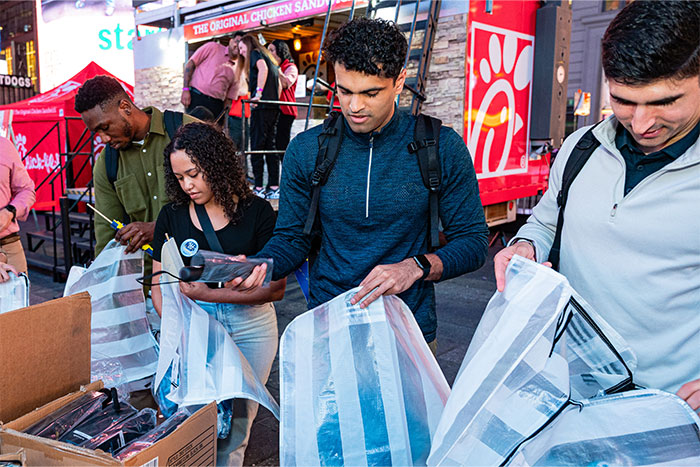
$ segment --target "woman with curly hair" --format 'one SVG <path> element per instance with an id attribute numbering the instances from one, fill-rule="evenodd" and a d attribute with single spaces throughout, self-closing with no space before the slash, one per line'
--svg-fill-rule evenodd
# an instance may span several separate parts
<path id="1" fill-rule="evenodd" d="M 179 129 L 165 150 L 164 172 L 166 192 L 172 202 L 161 209 L 156 224 L 153 243 L 153 272 L 161 271 L 161 249 L 168 235 L 174 238 L 187 264 L 194 253 L 192 245 L 204 250 L 211 250 L 195 210 L 195 205 L 203 205 L 224 253 L 231 255 L 252 255 L 258 252 L 272 235 L 275 222 L 274 213 L 268 202 L 253 195 L 245 180 L 243 169 L 235 156 L 235 144 L 213 125 L 198 122 L 186 125 Z M 267 381 L 278 346 L 278 333 L 275 310 L 271 302 L 283 299 L 287 279 L 271 282 L 270 287 L 256 289 L 248 292 L 225 288 L 213 288 L 202 282 L 180 283 L 181 291 L 219 321 L 229 333 L 263 384 Z M 231 431 L 227 439 L 218 441 L 218 465 L 242 465 L 252 423 L 259 404 L 243 399 L 234 399 Z M 154 307 L 161 313 L 162 298 L 158 285 L 152 289 Z M 185 242 L 191 248 L 182 248 Z"/>

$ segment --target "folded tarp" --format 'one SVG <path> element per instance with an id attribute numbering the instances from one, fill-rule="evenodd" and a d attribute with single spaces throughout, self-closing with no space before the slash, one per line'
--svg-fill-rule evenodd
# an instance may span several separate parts
<path id="1" fill-rule="evenodd" d="M 206 312 L 196 303 L 181 293 L 178 282 L 172 280 L 172 276 L 161 275 L 162 311 L 160 353 L 154 384 L 157 399 L 164 397 L 177 406 L 183 407 L 236 398 L 250 399 L 261 404 L 279 418 L 279 406 L 267 389 L 260 381 L 250 365 L 220 322 Z M 173 238 L 162 246 L 162 269 L 176 276 L 184 265 Z M 159 400 L 160 408 L 169 415 L 174 409 L 165 401 Z"/>
<path id="2" fill-rule="evenodd" d="M 646 459 L 644 464 L 700 462 L 699 420 L 686 404 L 674 395 L 633 391 L 632 371 L 636 368 L 636 360 L 630 348 L 618 334 L 573 291 L 565 277 L 546 267 L 517 256 L 511 260 L 506 273 L 506 287 L 503 293 L 496 293 L 488 304 L 461 367 L 439 424 L 428 461 L 429 465 L 528 465 L 590 465 L 587 458 L 600 465 L 615 464 L 639 465 L 639 443 L 648 443 L 650 451 L 665 444 L 675 448 L 666 451 L 668 456 Z M 677 435 L 674 439 L 654 438 L 654 433 L 669 429 Z M 571 454 L 587 445 L 593 450 L 580 457 Z M 664 417 L 656 408 L 660 406 L 669 407 Z M 601 443 L 612 449 L 596 449 Z"/>
<path id="3" fill-rule="evenodd" d="M 93 378 L 98 372 L 103 379 L 102 369 L 109 367 L 117 367 L 124 373 L 114 377 L 113 385 L 136 381 L 155 374 L 158 357 L 158 345 L 150 330 L 142 286 L 137 281 L 143 274 L 143 251 L 127 254 L 124 247 L 112 239 L 87 269 L 74 266 L 70 272 L 65 289 L 64 296 L 70 295 L 86 291 L 90 293 L 92 309 L 91 342 Z"/>
<path id="4" fill-rule="evenodd" d="M 349 301 L 358 289 L 354 289 L 296 318 L 285 330 L 280 344 L 280 394 L 281 400 L 280 465 L 357 465 L 425 465 L 432 438 L 449 392 L 449 387 L 410 310 L 400 299 L 394 296 L 382 297 L 363 310 Z"/>

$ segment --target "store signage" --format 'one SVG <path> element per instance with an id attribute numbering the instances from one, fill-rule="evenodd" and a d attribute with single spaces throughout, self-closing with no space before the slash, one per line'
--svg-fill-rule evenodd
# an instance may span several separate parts
<path id="1" fill-rule="evenodd" d="M 284 22 L 325 13 L 328 9 L 329 1 L 332 2 L 332 12 L 352 8 L 353 0 L 284 0 L 259 7 L 234 13 L 205 21 L 184 25 L 184 36 L 186 40 L 193 40 L 231 33 L 235 31 L 257 28 L 261 26 Z M 365 7 L 370 2 L 367 0 L 355 0 L 355 8 Z"/>
<path id="2" fill-rule="evenodd" d="M 19 76 L 11 75 L 0 74 L 0 85 L 5 86 L 28 88 L 32 87 L 32 82 L 31 78 L 23 76 Z"/>

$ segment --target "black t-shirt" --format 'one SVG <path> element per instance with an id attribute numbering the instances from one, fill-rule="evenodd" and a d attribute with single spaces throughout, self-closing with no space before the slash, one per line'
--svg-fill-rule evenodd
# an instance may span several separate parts
<path id="1" fill-rule="evenodd" d="M 275 214 L 269 203 L 258 197 L 252 197 L 247 205 L 242 208 L 242 215 L 235 225 L 229 222 L 225 227 L 216 231 L 217 237 L 225 253 L 231 255 L 243 254 L 247 256 L 253 255 L 260 251 L 271 237 L 274 229 L 276 218 Z M 188 205 L 177 206 L 171 203 L 162 208 L 157 218 L 152 246 L 154 260 L 161 262 L 161 249 L 166 240 L 165 233 L 174 238 L 179 249 L 185 240 L 192 239 L 196 241 L 200 250 L 211 250 L 203 232 L 195 227 L 190 217 Z M 189 265 L 190 257 L 183 257 L 185 264 Z"/>
<path id="2" fill-rule="evenodd" d="M 264 60 L 268 68 L 268 72 L 262 95 L 262 100 L 278 100 L 278 67 L 267 58 L 267 57 L 257 50 L 253 50 L 250 55 L 249 86 L 249 90 L 251 97 L 255 97 L 258 80 L 258 72 L 257 63 L 260 59 Z"/>

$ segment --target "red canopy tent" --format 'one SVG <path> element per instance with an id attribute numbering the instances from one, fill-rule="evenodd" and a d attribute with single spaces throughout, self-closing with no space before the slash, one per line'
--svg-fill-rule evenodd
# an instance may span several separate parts
<path id="1" fill-rule="evenodd" d="M 89 132 L 74 108 L 74 101 L 78 88 L 87 80 L 98 75 L 105 75 L 113 77 L 119 81 L 133 100 L 133 86 L 119 79 L 92 61 L 77 74 L 52 90 L 22 101 L 0 107 L 0 111 L 12 110 L 12 130 L 13 140 L 29 172 L 37 187 L 37 200 L 33 208 L 40 210 L 49 210 L 55 208 L 66 187 L 84 187 L 92 178 L 92 169 L 90 163 L 105 146 L 98 136 L 91 142 Z"/>

